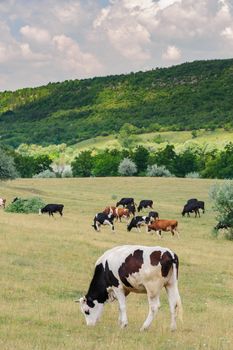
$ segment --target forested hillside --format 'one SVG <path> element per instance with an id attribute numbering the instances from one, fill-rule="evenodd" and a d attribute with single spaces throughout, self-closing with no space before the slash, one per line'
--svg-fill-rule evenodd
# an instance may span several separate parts
<path id="1" fill-rule="evenodd" d="M 43 145 L 64 143 L 71 144 L 99 135 L 107 135 L 118 131 L 126 122 L 134 125 L 137 132 L 146 132 L 158 130 L 190 130 L 194 129 L 220 127 L 233 122 L 233 59 L 226 60 L 198 61 L 167 68 L 156 69 L 145 72 L 132 73 L 124 75 L 102 77 L 90 79 L 67 81 L 60 83 L 50 83 L 46 86 L 18 90 L 13 92 L 7 91 L 0 93 L 0 141 L 15 147 L 22 143 L 34 143 Z"/>

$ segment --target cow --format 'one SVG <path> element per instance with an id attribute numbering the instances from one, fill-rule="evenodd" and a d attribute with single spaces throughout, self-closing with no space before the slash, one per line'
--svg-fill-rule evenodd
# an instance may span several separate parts
<path id="1" fill-rule="evenodd" d="M 219 223 L 213 228 L 218 231 L 220 229 L 228 229 L 232 226 L 229 224 L 227 224 L 222 221 L 219 221 L 221 222 L 217 222 Z"/>
<path id="2" fill-rule="evenodd" d="M 47 204 L 47 205 L 39 210 L 39 213 L 40 215 L 44 213 L 48 213 L 50 215 L 48 216 L 53 216 L 53 214 L 58 212 L 60 215 L 61 216 L 63 215 L 63 211 L 64 205 L 62 204 Z"/>
<path id="3" fill-rule="evenodd" d="M 194 198 L 187 200 L 187 203 L 185 204 L 194 204 L 196 203 L 198 207 L 198 209 L 202 209 L 202 212 L 205 213 L 205 205 L 204 201 L 199 201 L 198 199 Z"/>
<path id="4" fill-rule="evenodd" d="M 111 214 L 110 213 L 114 215 L 115 218 L 116 216 L 116 207 L 114 206 L 107 206 L 103 211 L 103 213 L 107 214 Z"/>
<path id="5" fill-rule="evenodd" d="M 124 207 L 125 207 L 130 204 L 134 205 L 135 204 L 134 202 L 134 198 L 121 198 L 121 199 L 120 201 L 116 203 L 116 207 L 119 207 L 117 206 L 122 205 Z"/>
<path id="6" fill-rule="evenodd" d="M 153 201 L 151 200 L 141 200 L 137 209 L 139 213 L 143 208 L 146 208 L 151 207 L 149 208 L 153 209 Z"/>
<path id="7" fill-rule="evenodd" d="M 103 213 L 107 214 L 112 213 L 117 220 L 121 222 L 121 220 L 123 217 L 129 219 L 130 217 L 130 213 L 128 209 L 126 208 L 120 208 L 112 206 L 108 206 L 110 207 L 106 207 L 103 211 Z"/>
<path id="8" fill-rule="evenodd" d="M 182 305 L 178 287 L 178 275 L 179 261 L 178 257 L 174 252 L 167 248 L 157 246 L 123 245 L 108 250 L 96 261 L 94 274 L 91 281 L 87 294 L 75 302 L 80 302 L 80 308 L 85 318 L 87 326 L 94 326 L 100 318 L 103 311 L 104 304 L 109 301 L 117 300 L 119 304 L 119 321 L 121 328 L 126 327 L 128 323 L 126 309 L 126 297 L 130 292 L 141 293 L 147 293 L 149 308 L 149 313 L 140 330 L 147 330 L 150 326 L 160 306 L 160 293 L 163 287 L 165 287 L 170 307 L 171 321 L 170 327 L 172 331 L 176 331 L 176 319 L 178 315 L 182 321 Z"/>
<path id="9" fill-rule="evenodd" d="M 5 210 L 6 203 L 6 199 L 2 198 L 0 198 L 0 208 L 2 206 Z"/>
<path id="10" fill-rule="evenodd" d="M 94 222 L 92 226 L 96 231 L 100 231 L 100 226 L 103 225 L 110 225 L 113 232 L 114 230 L 114 225 L 113 223 L 114 219 L 114 215 L 111 213 L 107 214 L 103 213 L 97 213 L 94 218 Z"/>
<path id="11" fill-rule="evenodd" d="M 133 214 L 134 217 L 136 212 L 136 208 L 135 204 L 129 204 L 125 207 L 129 210 L 129 212 Z"/>
<path id="12" fill-rule="evenodd" d="M 150 217 L 150 222 L 152 222 L 157 218 L 159 218 L 159 213 L 155 211 L 150 211 L 148 215 L 149 219 Z"/>
<path id="13" fill-rule="evenodd" d="M 195 212 L 195 216 L 196 218 L 198 213 L 199 217 L 200 217 L 199 207 L 197 203 L 198 202 L 192 202 L 188 204 L 186 204 L 184 205 L 182 213 L 182 216 L 186 216 L 184 215 L 187 214 L 187 216 L 191 216 L 189 214 L 193 212 Z"/>
<path id="14" fill-rule="evenodd" d="M 178 239 L 179 237 L 179 233 L 177 229 L 178 223 L 178 221 L 176 220 L 171 220 L 157 219 L 151 223 L 150 222 L 147 226 L 147 231 L 149 232 L 152 230 L 154 230 L 159 237 L 160 239 L 161 237 L 161 231 L 169 231 L 172 233 L 173 237 L 176 232 Z"/>
<path id="15" fill-rule="evenodd" d="M 140 230 L 141 225 L 149 224 L 150 220 L 150 218 L 146 216 L 135 216 L 137 217 L 133 217 L 131 221 L 127 226 L 127 231 L 129 231 L 130 232 L 132 228 L 137 228 L 138 232 L 142 232 Z"/>

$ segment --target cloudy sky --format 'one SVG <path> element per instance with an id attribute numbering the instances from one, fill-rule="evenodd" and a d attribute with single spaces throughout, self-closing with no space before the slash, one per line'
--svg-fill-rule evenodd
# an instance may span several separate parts
<path id="1" fill-rule="evenodd" d="M 0 0 L 0 91 L 44 85 L 50 82 L 89 77 L 125 73 L 172 65 L 195 60 L 233 57 L 233 0 Z"/>

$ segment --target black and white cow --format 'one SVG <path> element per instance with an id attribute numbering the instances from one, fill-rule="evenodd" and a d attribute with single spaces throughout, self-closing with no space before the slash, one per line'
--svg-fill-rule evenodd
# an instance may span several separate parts
<path id="1" fill-rule="evenodd" d="M 110 225 L 113 232 L 114 230 L 114 226 L 113 222 L 115 217 L 113 213 L 110 212 L 109 214 L 103 213 L 97 213 L 94 218 L 94 224 L 92 225 L 96 231 L 100 231 L 100 226 L 103 225 Z"/>
<path id="2" fill-rule="evenodd" d="M 137 209 L 139 213 L 143 208 L 146 208 L 151 207 L 149 208 L 153 209 L 153 201 L 151 200 L 141 200 Z"/>
<path id="3" fill-rule="evenodd" d="M 150 326 L 160 306 L 160 292 L 164 286 L 167 293 L 170 309 L 171 317 L 171 330 L 176 330 L 176 318 L 178 314 L 182 320 L 182 307 L 181 300 L 178 288 L 178 271 L 179 263 L 178 256 L 169 249 L 157 246 L 153 247 L 130 245 L 124 245 L 113 248 L 107 251 L 97 260 L 93 277 L 86 295 L 78 300 L 80 303 L 81 311 L 84 315 L 88 326 L 94 326 L 101 316 L 104 304 L 108 301 L 118 300 L 119 306 L 119 322 L 122 329 L 128 325 L 126 310 L 126 297 L 130 292 L 143 293 L 147 293 L 149 308 L 149 313 L 140 330 L 147 330 Z"/>
<path id="4" fill-rule="evenodd" d="M 131 221 L 127 226 L 127 230 L 130 231 L 131 231 L 132 228 L 136 228 L 141 233 L 140 228 L 142 225 L 149 224 L 150 220 L 150 218 L 146 216 L 135 216 L 137 217 L 133 217 Z"/>
<path id="5" fill-rule="evenodd" d="M 121 198 L 121 199 L 120 201 L 116 203 L 116 207 L 119 207 L 117 206 L 122 205 L 124 207 L 128 207 L 126 206 L 132 204 L 132 205 L 136 204 L 134 202 L 134 198 Z"/>
<path id="6" fill-rule="evenodd" d="M 47 204 L 47 205 L 39 210 L 39 213 L 40 215 L 44 213 L 48 213 L 50 215 L 48 216 L 53 216 L 53 214 L 58 212 L 60 215 L 61 216 L 63 215 L 63 211 L 64 205 L 62 204 Z"/>

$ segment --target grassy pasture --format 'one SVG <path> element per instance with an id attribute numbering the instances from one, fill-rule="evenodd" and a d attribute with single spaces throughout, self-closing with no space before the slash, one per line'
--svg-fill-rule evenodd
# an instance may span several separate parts
<path id="1" fill-rule="evenodd" d="M 14 350 L 29 349 L 94 349 L 102 350 L 157 349 L 161 350 L 178 349 L 190 350 L 203 349 L 229 350 L 233 348 L 233 272 L 232 267 L 233 243 L 220 238 L 212 239 L 211 232 L 215 219 L 208 196 L 209 188 L 215 181 L 198 179 L 152 178 L 89 178 L 87 179 L 22 179 L 0 184 L 0 195 L 10 201 L 16 196 L 26 197 L 38 195 L 47 203 L 52 202 L 65 204 L 64 217 L 50 218 L 46 215 L 5 213 L 0 207 L 0 238 L 1 242 L 0 267 L 1 271 L 0 308 L 0 349 Z M 157 316 L 148 332 L 140 333 L 139 329 L 146 317 L 148 310 L 146 295 L 130 294 L 127 298 L 129 325 L 122 331 L 118 326 L 118 303 L 106 304 L 101 321 L 94 327 L 87 327 L 78 305 L 73 302 L 87 291 L 96 259 L 107 249 L 120 244 L 137 244 L 166 246 L 174 250 L 180 258 L 179 288 L 183 303 L 184 313 L 184 325 L 178 323 L 178 331 L 172 334 L 169 329 L 170 319 L 169 310 L 165 291 L 161 292 L 161 307 Z M 134 230 L 128 234 L 125 223 L 116 223 L 116 234 L 111 234 L 109 227 L 104 227 L 100 233 L 96 233 L 91 227 L 93 216 L 107 205 L 115 203 L 114 194 L 118 198 L 129 195 L 137 199 L 153 199 L 161 218 L 175 218 L 179 220 L 180 239 L 172 238 L 170 234 L 164 233 L 161 241 L 157 236 L 148 234 L 143 227 L 141 234 Z M 185 199 L 197 197 L 206 201 L 207 212 L 199 218 L 181 218 L 181 209 Z"/>

